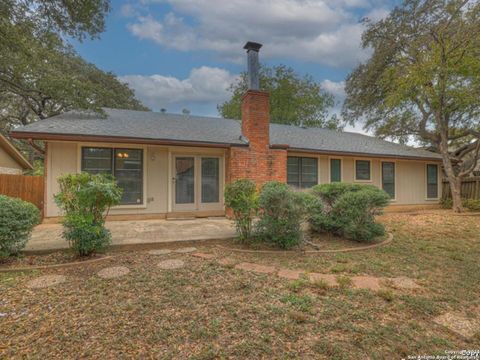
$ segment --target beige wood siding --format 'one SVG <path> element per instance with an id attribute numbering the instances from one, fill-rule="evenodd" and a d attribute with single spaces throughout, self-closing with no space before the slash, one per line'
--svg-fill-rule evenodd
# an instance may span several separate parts
<path id="1" fill-rule="evenodd" d="M 200 154 L 212 154 L 224 156 L 224 151 L 216 149 L 191 148 L 156 146 L 147 146 L 124 144 L 90 143 L 58 142 L 48 142 L 47 160 L 47 206 L 46 217 L 61 216 L 60 212 L 54 201 L 53 197 L 59 190 L 57 179 L 63 174 L 81 172 L 81 146 L 140 148 L 144 149 L 144 204 L 138 205 L 119 206 L 111 209 L 110 215 L 135 214 L 164 214 L 171 211 L 171 187 L 169 183 L 171 164 L 171 153 Z M 223 182 L 223 163 L 222 161 L 221 179 Z"/>
<path id="2" fill-rule="evenodd" d="M 358 181 L 358 183 L 374 185 L 381 188 L 382 184 L 381 173 L 381 166 L 382 162 L 395 162 L 395 167 L 396 199 L 392 201 L 392 205 L 422 205 L 439 203 L 437 199 L 426 199 L 426 164 L 435 162 L 411 160 L 404 160 L 357 157 L 351 156 L 332 156 L 298 152 L 289 152 L 288 155 L 293 156 L 316 157 L 318 160 L 318 173 L 319 184 L 330 183 L 330 158 L 341 159 L 342 181 L 353 183 L 355 182 L 355 160 L 367 160 L 371 161 L 371 181 Z M 439 187 L 439 198 L 441 198 L 441 173 L 440 162 L 436 162 L 439 166 L 439 177 L 438 181 Z"/>
<path id="3" fill-rule="evenodd" d="M 15 174 L 20 174 L 24 171 L 23 170 L 22 166 L 13 158 L 2 148 L 0 146 L 0 173 Z"/>

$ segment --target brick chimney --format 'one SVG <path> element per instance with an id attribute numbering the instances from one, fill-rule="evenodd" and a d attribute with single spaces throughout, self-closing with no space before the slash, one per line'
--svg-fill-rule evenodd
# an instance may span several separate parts
<path id="1" fill-rule="evenodd" d="M 252 149 L 265 151 L 269 146 L 269 93 L 260 90 L 259 77 L 259 59 L 258 54 L 262 44 L 251 42 L 247 42 L 243 48 L 247 50 L 248 68 L 247 80 L 248 82 L 248 88 L 242 99 L 241 111 L 242 115 L 242 134 L 247 138 Z"/>
<path id="2" fill-rule="evenodd" d="M 270 146 L 269 133 L 269 125 L 270 121 L 269 112 L 269 93 L 260 90 L 259 77 L 259 66 L 258 53 L 262 45 L 258 43 L 251 42 L 247 42 L 243 49 L 247 49 L 248 63 L 248 88 L 242 99 L 241 111 L 242 113 L 242 134 L 248 141 L 248 147 L 244 146 L 232 146 L 226 155 L 226 177 L 228 182 L 243 178 L 251 179 L 260 187 L 267 181 L 275 180 L 283 182 L 286 182 L 287 153 L 286 147 Z M 231 211 L 226 213 L 231 215 Z"/>

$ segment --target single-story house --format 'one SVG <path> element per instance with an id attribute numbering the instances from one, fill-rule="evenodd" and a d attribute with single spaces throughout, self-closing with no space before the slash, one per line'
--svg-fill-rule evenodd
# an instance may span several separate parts
<path id="1" fill-rule="evenodd" d="M 0 133 L 0 174 L 23 174 L 24 171 L 33 169 L 32 165 L 29 162 L 7 138 Z"/>
<path id="2" fill-rule="evenodd" d="M 211 216 L 224 214 L 223 190 L 226 183 L 239 178 L 250 178 L 259 185 L 269 180 L 282 181 L 302 190 L 314 185 L 340 181 L 375 185 L 385 190 L 392 197 L 392 206 L 437 206 L 441 193 L 441 157 L 434 153 L 397 144 L 361 134 L 275 124 L 270 124 L 269 109 L 269 94 L 258 89 L 258 51 L 261 44 L 247 43 L 249 71 L 249 88 L 243 97 L 241 121 L 220 118 L 113 109 L 105 109 L 106 117 L 90 113 L 72 111 L 16 129 L 11 135 L 17 138 L 46 141 L 46 186 L 45 217 L 55 217 L 61 214 L 52 197 L 59 189 L 57 179 L 61 174 L 85 171 L 94 173 L 103 172 L 112 173 L 124 191 L 121 205 L 110 211 L 114 216 L 131 218 L 135 215 L 144 218 L 186 216 Z"/>

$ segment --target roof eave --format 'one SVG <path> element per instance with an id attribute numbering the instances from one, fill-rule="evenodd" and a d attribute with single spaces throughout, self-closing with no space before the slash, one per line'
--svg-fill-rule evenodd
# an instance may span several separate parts
<path id="1" fill-rule="evenodd" d="M 441 162 L 442 160 L 440 157 L 414 156 L 399 155 L 389 154 L 379 154 L 363 152 L 351 152 L 335 151 L 301 148 L 291 147 L 287 150 L 292 151 L 310 153 L 322 154 L 329 155 L 346 156 L 367 157 L 379 158 L 400 159 L 413 160 L 432 161 L 436 161 Z"/>
<path id="2" fill-rule="evenodd" d="M 194 146 L 203 147 L 228 148 L 232 146 L 248 146 L 248 144 L 226 143 L 216 142 L 183 140 L 161 139 L 155 139 L 115 136 L 92 135 L 76 134 L 58 134 L 38 132 L 14 131 L 10 133 L 13 138 L 22 139 L 31 139 L 47 141 L 53 141 L 94 142 L 119 143 L 138 144 L 161 145 Z"/>
<path id="3" fill-rule="evenodd" d="M 2 135 L 0 133 L 0 144 L 4 149 L 15 161 L 21 165 L 23 169 L 28 169 L 32 170 L 33 168 L 32 164 L 31 164 L 10 141 Z"/>

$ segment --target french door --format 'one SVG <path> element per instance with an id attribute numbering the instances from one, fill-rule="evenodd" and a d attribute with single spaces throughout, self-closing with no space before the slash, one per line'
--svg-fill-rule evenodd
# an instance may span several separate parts
<path id="1" fill-rule="evenodd" d="M 172 171 L 173 177 L 173 211 L 188 211 L 217 210 L 222 209 L 222 193 L 223 189 L 222 166 L 221 157 L 213 156 L 175 155 L 173 158 L 173 167 Z"/>

